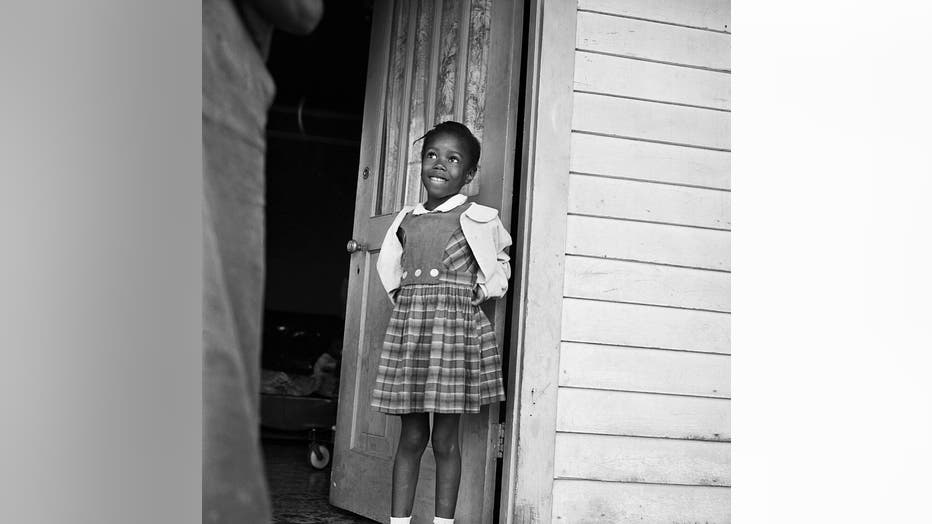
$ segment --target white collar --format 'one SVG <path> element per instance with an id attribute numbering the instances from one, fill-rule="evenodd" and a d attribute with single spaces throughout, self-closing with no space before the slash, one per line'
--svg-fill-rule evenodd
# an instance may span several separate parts
<path id="1" fill-rule="evenodd" d="M 431 212 L 447 212 L 457 207 L 466 202 L 467 198 L 465 195 L 457 194 L 450 197 L 432 210 L 427 210 L 422 203 L 418 203 L 411 212 L 414 215 L 419 215 Z"/>

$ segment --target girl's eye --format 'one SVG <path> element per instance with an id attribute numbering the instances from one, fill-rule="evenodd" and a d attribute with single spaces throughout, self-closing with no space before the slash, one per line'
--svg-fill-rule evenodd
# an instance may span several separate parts
<path id="1" fill-rule="evenodd" d="M 450 161 L 453 163 L 459 163 L 459 158 L 455 157 L 451 157 Z"/>
<path id="2" fill-rule="evenodd" d="M 426 155 L 427 158 L 432 158 L 430 159 L 436 158 L 436 153 L 432 152 L 428 152 Z"/>

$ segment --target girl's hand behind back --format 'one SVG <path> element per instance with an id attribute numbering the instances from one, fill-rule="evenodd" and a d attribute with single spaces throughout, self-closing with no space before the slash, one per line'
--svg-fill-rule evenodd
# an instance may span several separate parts
<path id="1" fill-rule="evenodd" d="M 474 293 L 474 297 L 472 301 L 471 300 L 472 305 L 478 305 L 485 301 L 488 298 L 483 290 L 482 286 L 476 286 Z"/>

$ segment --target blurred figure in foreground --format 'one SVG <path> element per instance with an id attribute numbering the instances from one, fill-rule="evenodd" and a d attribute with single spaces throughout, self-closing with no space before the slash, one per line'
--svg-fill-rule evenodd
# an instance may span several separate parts
<path id="1" fill-rule="evenodd" d="M 297 34 L 307 34 L 315 28 L 323 14 L 322 0 L 202 0 L 203 252 L 203 523 L 262 524 L 269 522 L 271 515 L 259 438 L 259 388 L 264 269 L 265 128 L 267 112 L 274 95 L 274 84 L 265 64 L 274 28 Z"/>

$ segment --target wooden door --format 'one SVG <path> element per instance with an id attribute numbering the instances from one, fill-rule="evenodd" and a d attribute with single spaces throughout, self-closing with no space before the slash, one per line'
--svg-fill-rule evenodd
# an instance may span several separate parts
<path id="1" fill-rule="evenodd" d="M 353 237 L 365 247 L 350 256 L 349 283 L 337 430 L 335 440 L 330 501 L 335 505 L 384 523 L 389 521 L 392 461 L 401 419 L 370 410 L 369 402 L 391 305 L 375 269 L 382 238 L 398 209 L 422 199 L 419 172 L 421 142 L 412 143 L 437 122 L 453 119 L 466 123 L 483 143 L 478 177 L 462 191 L 475 201 L 498 208 L 507 228 L 511 211 L 522 2 L 518 0 L 399 0 L 376 2 L 374 8 Z M 456 518 L 459 523 L 491 522 L 495 497 L 495 473 L 499 404 L 484 407 L 480 414 L 464 416 L 461 423 L 463 464 Z M 435 460 L 429 447 L 423 458 L 414 509 L 414 522 L 432 522 Z M 505 355 L 503 331 L 505 302 L 496 300 L 486 308 Z"/>

